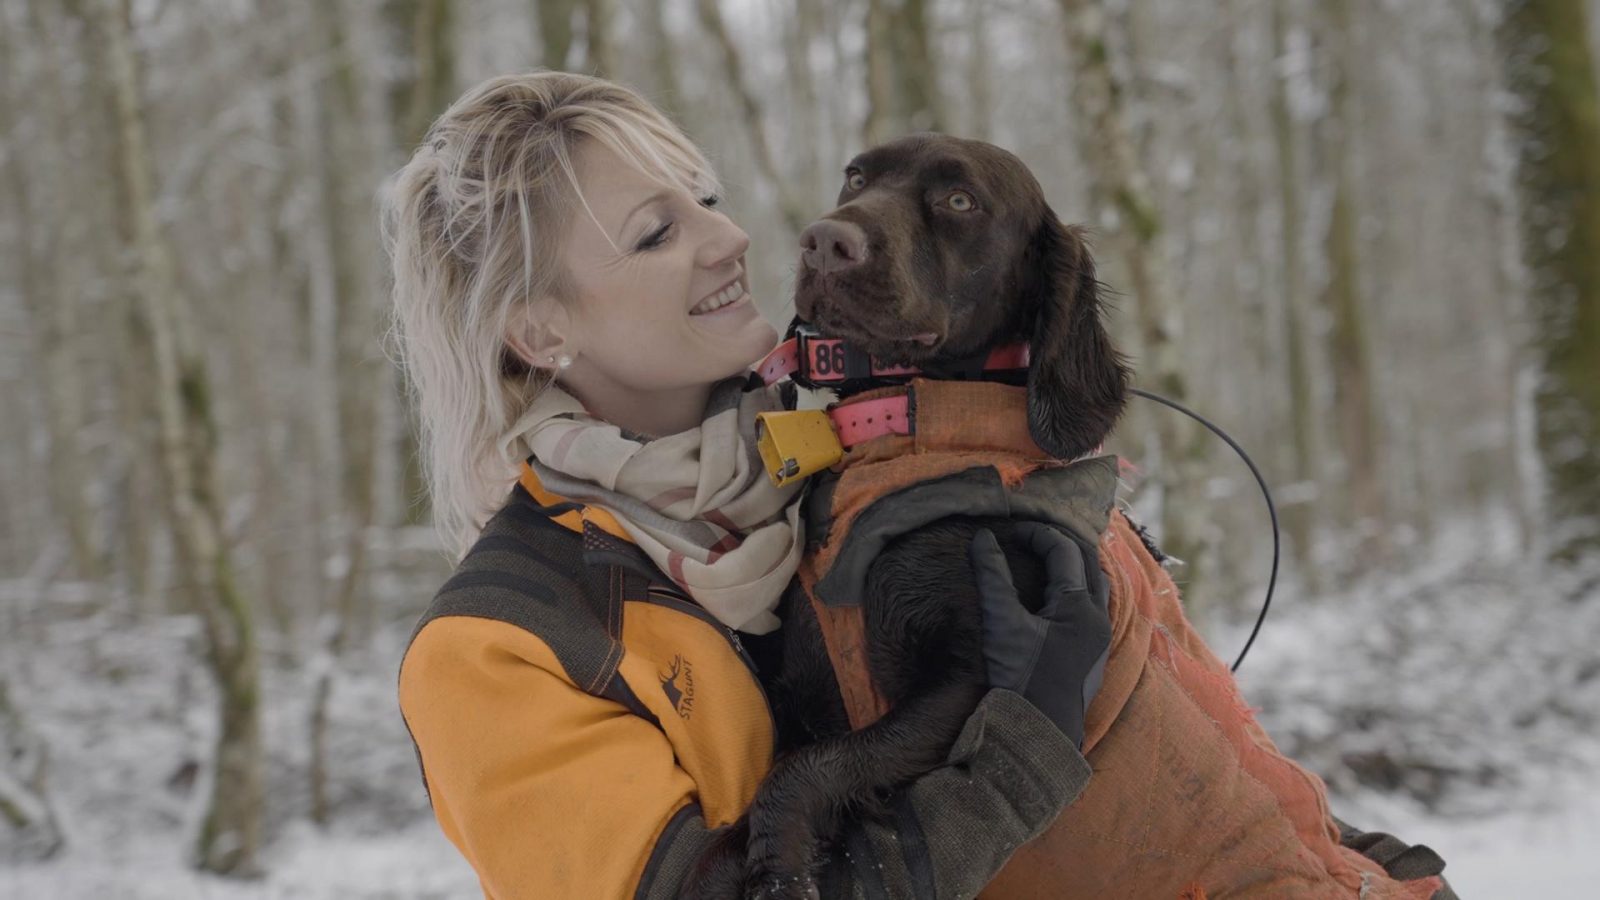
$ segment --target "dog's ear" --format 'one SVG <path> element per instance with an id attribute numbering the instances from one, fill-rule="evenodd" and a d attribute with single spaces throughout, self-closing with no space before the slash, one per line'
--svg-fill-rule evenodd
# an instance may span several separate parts
<path id="1" fill-rule="evenodd" d="M 1112 430 L 1125 404 L 1129 371 L 1124 358 L 1112 345 L 1101 318 L 1102 310 L 1094 264 L 1082 235 L 1082 228 L 1064 226 L 1048 206 L 1023 262 L 1024 308 L 1034 316 L 1027 387 L 1028 424 L 1031 436 L 1038 446 L 1056 458 L 1071 459 L 1094 450 Z"/>

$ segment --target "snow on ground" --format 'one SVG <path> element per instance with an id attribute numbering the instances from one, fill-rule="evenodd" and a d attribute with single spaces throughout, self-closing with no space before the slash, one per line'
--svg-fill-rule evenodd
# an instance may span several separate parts
<path id="1" fill-rule="evenodd" d="M 1600 591 L 1569 578 L 1464 551 L 1436 554 L 1403 577 L 1378 576 L 1310 605 L 1286 587 L 1240 675 L 1247 697 L 1280 745 L 1329 781 L 1336 812 L 1360 828 L 1385 831 L 1440 851 L 1463 898 L 1586 898 L 1600 894 Z M 184 762 L 203 760 L 211 733 L 211 690 L 198 671 L 199 634 L 192 620 L 179 617 L 138 625 L 109 614 L 57 614 L 23 642 L 25 658 L 8 662 L 14 693 L 52 749 L 52 790 L 70 845 L 60 857 L 44 863 L 16 863 L 14 837 L 0 824 L 0 900 L 54 898 L 250 898 L 480 898 L 475 877 L 431 819 L 393 698 L 394 673 L 411 621 L 399 615 L 380 630 L 373 650 L 343 661 L 334 697 L 332 742 L 336 822 L 325 831 L 306 822 L 306 677 L 268 647 L 264 696 L 269 776 L 265 878 L 245 883 L 196 875 L 182 861 L 202 782 L 184 778 Z M 1235 656 L 1246 631 L 1238 624 L 1204 627 L 1223 658 Z"/>
<path id="2" fill-rule="evenodd" d="M 1507 811 L 1476 821 L 1428 814 L 1407 804 L 1360 803 L 1365 822 L 1435 849 L 1447 861 L 1446 876 L 1463 900 L 1590 900 L 1600 892 L 1600 777 L 1573 777 L 1567 796 L 1551 799 L 1536 809 Z"/>
<path id="3" fill-rule="evenodd" d="M 45 863 L 16 863 L 14 837 L 0 819 L 0 900 L 75 900 L 79 898 L 201 898 L 223 900 L 386 898 L 482 898 L 474 874 L 430 817 L 412 749 L 393 699 L 398 661 L 414 615 L 401 616 L 383 626 L 371 650 L 343 661 L 331 703 L 331 795 L 336 821 L 325 831 L 309 823 L 306 772 L 310 679 L 286 663 L 280 648 L 264 648 L 264 732 L 268 767 L 266 876 L 251 882 L 196 875 L 184 862 L 205 781 L 185 765 L 204 760 L 213 735 L 213 691 L 198 667 L 201 635 L 193 618 L 179 617 L 135 624 L 105 611 L 77 619 L 58 613 L 20 646 L 20 658 L 7 666 L 14 680 L 12 692 L 50 748 L 51 796 L 67 837 L 67 850 Z"/>
<path id="4" fill-rule="evenodd" d="M 324 834 L 302 822 L 293 824 L 274 842 L 264 862 L 270 873 L 259 881 L 241 881 L 200 875 L 182 863 L 171 835 L 154 835 L 151 840 L 105 852 L 76 850 L 64 858 L 47 863 L 0 869 L 0 900 L 248 900 L 480 900 L 483 895 L 471 870 L 430 818 L 393 831 L 372 835 Z"/>
<path id="5" fill-rule="evenodd" d="M 1377 575 L 1312 605 L 1282 591 L 1239 676 L 1246 697 L 1280 747 L 1328 781 L 1334 812 L 1353 825 L 1430 846 L 1447 861 L 1446 875 L 1462 898 L 1589 898 L 1600 896 L 1600 644 L 1600 589 L 1593 573 L 1548 572 L 1480 535 L 1458 534 L 1401 577 Z M 1243 644 L 1246 627 L 1204 629 L 1229 660 Z"/>

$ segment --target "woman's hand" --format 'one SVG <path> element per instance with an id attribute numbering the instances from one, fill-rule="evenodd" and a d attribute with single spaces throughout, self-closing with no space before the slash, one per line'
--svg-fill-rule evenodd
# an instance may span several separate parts
<path id="1" fill-rule="evenodd" d="M 1018 598 L 1006 559 L 992 532 L 981 528 L 974 536 L 968 553 L 976 574 L 983 620 L 984 649 L 990 685 L 1020 692 L 1080 748 L 1084 738 L 1084 717 L 1089 704 L 1100 686 L 1112 636 L 1108 608 L 1109 586 L 1095 559 L 1086 560 L 1080 545 L 1060 530 L 1039 521 L 1018 522 L 1014 532 L 1028 550 L 1044 559 L 1047 577 L 1045 599 L 1037 615 L 1028 611 Z"/>

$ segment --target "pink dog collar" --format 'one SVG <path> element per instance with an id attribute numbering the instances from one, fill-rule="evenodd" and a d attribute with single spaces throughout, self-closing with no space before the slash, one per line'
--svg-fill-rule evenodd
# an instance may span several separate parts
<path id="1" fill-rule="evenodd" d="M 910 377 L 926 373 L 916 366 L 891 365 L 853 347 L 843 339 L 823 337 L 801 330 L 794 337 L 778 345 L 757 365 L 756 370 L 764 382 L 769 385 L 788 377 L 808 387 L 842 388 L 856 382 Z M 1029 349 L 1026 343 L 1018 342 L 994 348 L 970 373 L 975 376 L 991 372 L 1013 373 L 1026 370 L 1029 364 Z"/>

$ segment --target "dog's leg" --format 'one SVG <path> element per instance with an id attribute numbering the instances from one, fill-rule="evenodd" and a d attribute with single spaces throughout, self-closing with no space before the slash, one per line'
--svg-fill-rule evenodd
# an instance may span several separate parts
<path id="1" fill-rule="evenodd" d="M 936 523 L 896 540 L 879 555 L 869 570 L 864 593 L 872 599 L 865 608 L 874 680 L 893 705 L 884 718 L 852 734 L 815 619 L 806 600 L 795 597 L 785 619 L 787 635 L 778 702 L 792 707 L 789 711 L 816 741 L 780 757 L 749 808 L 748 861 L 752 896 L 775 899 L 811 897 L 810 871 L 822 843 L 837 836 L 846 816 L 882 816 L 893 791 L 942 764 L 965 722 L 986 691 L 976 585 L 964 550 L 977 524 L 988 525 L 1009 545 L 1009 522 L 957 518 Z M 1038 561 L 1018 556 L 1012 566 L 1019 592 L 1036 597 L 1042 575 Z"/>
<path id="2" fill-rule="evenodd" d="M 987 688 L 976 680 L 950 676 L 930 688 L 907 695 L 880 720 L 859 731 L 800 748 L 778 760 L 748 811 L 749 895 L 764 900 L 790 900 L 817 896 L 810 874 L 822 842 L 835 836 L 847 814 L 881 815 L 889 792 L 938 766 Z"/>
<path id="3" fill-rule="evenodd" d="M 745 900 L 747 842 L 749 830 L 747 817 L 742 817 L 721 831 L 701 853 L 700 857 L 680 888 L 678 896 L 683 900 Z"/>

